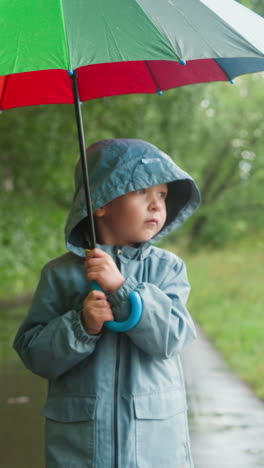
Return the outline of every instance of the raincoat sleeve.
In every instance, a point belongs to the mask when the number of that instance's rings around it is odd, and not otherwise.
[[[28,316],[22,324],[14,340],[14,347],[27,368],[33,372],[43,377],[54,380],[72,368],[90,355],[94,350],[97,342],[100,338],[100,335],[94,336],[89,335],[85,330],[82,324],[80,310],[67,310],[67,289],[58,279],[52,270],[45,267],[42,272],[40,280],[30,308]]]
[[[182,260],[178,259],[176,263],[170,264],[166,267],[162,268],[161,277],[158,285],[143,282],[139,284],[134,277],[129,277],[121,287],[121,288],[111,295],[110,300],[114,307],[114,315],[117,320],[124,320],[129,315],[129,303],[128,296],[132,290],[139,292],[143,302],[143,312],[142,317],[138,324],[131,330],[126,333],[134,344],[151,356],[165,359],[170,358],[173,354],[182,352],[188,344],[192,342],[196,337],[196,330],[192,319],[185,305],[189,296],[190,288],[185,266]]]

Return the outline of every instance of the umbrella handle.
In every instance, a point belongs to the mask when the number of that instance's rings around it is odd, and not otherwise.
[[[116,332],[124,332],[130,330],[135,327],[140,320],[141,319],[143,306],[141,297],[139,293],[133,290],[129,295],[130,309],[130,313],[129,317],[125,320],[120,322],[116,321],[107,321],[103,324],[109,329]],[[97,290],[104,291],[96,281],[92,281],[92,289]]]

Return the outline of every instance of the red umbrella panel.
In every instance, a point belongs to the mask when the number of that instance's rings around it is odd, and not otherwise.
[[[92,99],[109,96],[137,93],[158,93],[173,88],[197,83],[217,81],[227,81],[231,79],[221,66],[213,59],[189,61],[186,65],[178,62],[168,61],[141,61],[121,62],[91,65],[77,69],[80,100],[85,101]],[[64,70],[43,70],[16,74],[0,77],[0,109],[3,110],[16,107],[44,104],[67,103],[74,103],[74,97],[71,80],[68,72]]]

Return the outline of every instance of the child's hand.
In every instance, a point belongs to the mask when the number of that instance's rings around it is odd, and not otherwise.
[[[105,294],[101,291],[94,290],[89,293],[84,302],[82,315],[83,321],[85,328],[90,335],[96,335],[100,333],[103,327],[105,321],[114,320],[114,317],[112,312],[110,303],[107,300]]]
[[[121,274],[119,270],[111,256],[100,249],[97,248],[90,251],[86,259],[85,264],[87,271],[87,276],[88,280],[93,281],[93,280],[97,281],[104,291],[111,293],[115,291],[124,283],[125,279]]]

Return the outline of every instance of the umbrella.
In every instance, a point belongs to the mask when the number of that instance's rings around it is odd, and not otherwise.
[[[264,19],[234,0],[141,0],[53,0],[40,1],[3,0],[0,5],[0,109],[40,104],[63,103],[74,103],[77,121],[88,218],[87,223],[92,239],[92,249],[96,243],[89,189],[89,183],[81,109],[81,102],[98,97],[134,93],[161,93],[167,89],[194,83],[231,80],[238,75],[264,70]]]

